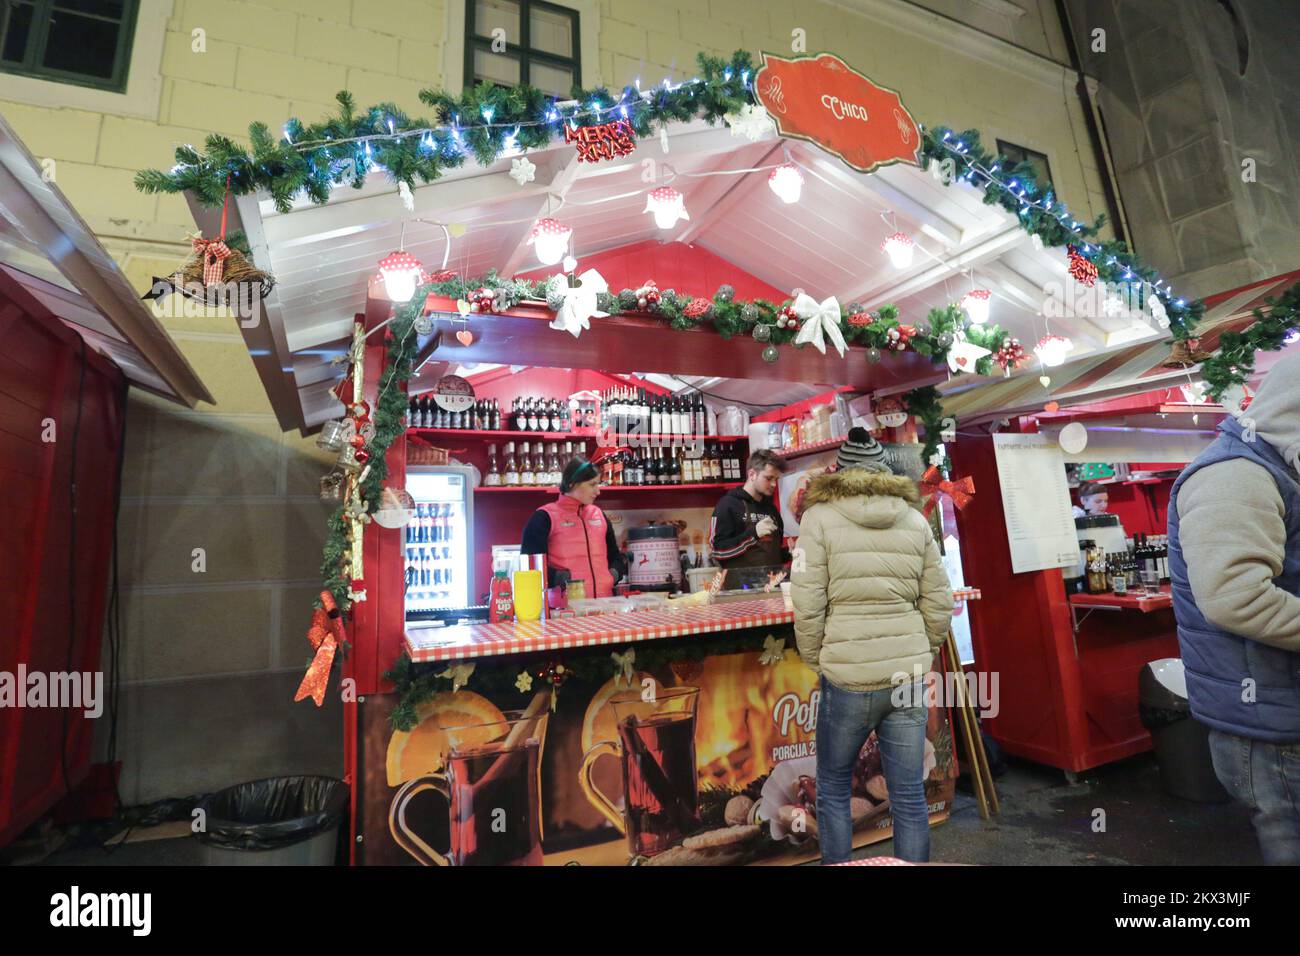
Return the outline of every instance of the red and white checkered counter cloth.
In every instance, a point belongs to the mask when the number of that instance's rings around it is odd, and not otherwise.
[[[461,625],[407,630],[405,646],[413,662],[463,660],[508,654],[644,641],[793,623],[793,612],[785,610],[781,596],[776,596],[704,606],[536,621]],[[954,593],[956,601],[977,599],[980,592],[971,588]]]
[[[837,864],[829,864],[832,866],[914,866],[915,864],[900,859],[887,856],[880,856],[848,861]]]
[[[412,660],[418,662],[476,658],[488,656],[609,644],[618,644],[792,623],[793,613],[785,610],[781,595],[766,598],[668,610],[644,610],[625,613],[554,619],[545,621],[463,625],[406,631],[406,646]]]

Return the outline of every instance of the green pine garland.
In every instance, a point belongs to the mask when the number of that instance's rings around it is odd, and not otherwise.
[[[542,148],[563,135],[564,125],[589,126],[626,118],[639,138],[651,135],[656,128],[700,117],[712,123],[752,102],[746,80],[754,71],[750,54],[738,50],[729,61],[699,54],[700,82],[652,89],[644,94],[629,86],[615,94],[603,87],[587,90],[576,86],[571,90],[572,104],[561,103],[527,84],[506,89],[483,82],[455,96],[443,90],[421,90],[419,99],[434,110],[434,120],[409,116],[393,103],[381,103],[359,112],[350,92],[338,92],[336,113],[310,126],[293,117],[285,124],[283,137],[275,140],[264,123],[251,124],[248,149],[219,133],[207,136],[202,151],[186,144],[175,151],[176,164],[170,171],[144,170],[135,175],[135,187],[146,193],[192,193],[203,206],[222,205],[227,187],[237,196],[266,189],[280,212],[287,213],[300,193],[319,205],[329,201],[332,186],[347,183],[360,190],[371,169],[384,169],[393,181],[411,186],[436,181],[445,170],[462,166],[469,156],[488,166],[511,146],[523,150]]]
[[[1201,372],[1209,397],[1217,401],[1230,386],[1245,384],[1254,370],[1255,356],[1258,351],[1279,351],[1285,344],[1286,337],[1300,329],[1300,283],[1296,283],[1275,299],[1266,299],[1266,308],[1255,308],[1252,313],[1255,322],[1241,332],[1224,332],[1221,336],[1217,353],[1201,365]]]

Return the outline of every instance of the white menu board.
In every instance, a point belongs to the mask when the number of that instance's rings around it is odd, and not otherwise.
[[[1013,570],[1016,574],[1075,565],[1079,558],[1079,547],[1067,485],[1064,459],[1059,446],[1045,434],[998,434],[993,436]]]

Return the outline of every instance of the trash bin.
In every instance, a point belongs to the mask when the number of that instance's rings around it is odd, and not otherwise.
[[[337,853],[339,825],[349,804],[349,787],[341,780],[323,776],[299,776],[262,779],[239,784],[211,794],[198,803],[204,814],[204,831],[195,835],[203,845],[202,861],[203,865],[334,865]]]
[[[1183,662],[1176,657],[1151,661],[1141,669],[1139,676],[1138,703],[1141,722],[1151,733],[1162,785],[1169,794],[1191,801],[1213,803],[1231,800],[1215,775],[1209,747],[1209,729],[1191,716]]]

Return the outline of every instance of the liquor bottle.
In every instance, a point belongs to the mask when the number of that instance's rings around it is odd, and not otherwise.
[[[643,434],[650,434],[652,423],[650,397],[643,387],[640,391],[638,412],[640,423],[640,429]]]
[[[540,427],[539,412],[536,401],[532,398],[527,399],[527,423],[526,430],[533,431],[538,431]]]
[[[495,443],[488,446],[488,470],[484,480],[484,485],[488,487],[499,487],[502,483],[502,479],[497,458],[497,452]]]
[[[551,485],[550,474],[547,467],[544,451],[544,443],[537,441],[534,456],[534,471],[535,481],[538,486],[547,487]]]
[[[650,411],[650,436],[656,436],[662,433],[662,406],[663,400],[661,395],[652,400]]]
[[[624,390],[624,431],[628,436],[638,434],[640,430],[638,419],[638,408],[635,390],[629,387]]]
[[[695,422],[692,430],[695,435],[703,437],[707,434],[707,417],[702,394],[696,394],[695,401]]]
[[[427,588],[433,585],[435,573],[435,565],[432,553],[421,549],[421,579],[423,586]]]
[[[548,463],[547,468],[549,476],[548,485],[554,486],[559,484],[562,476],[562,468],[559,457],[558,450],[558,443],[553,442],[548,447]]]
[[[520,477],[515,452],[515,442],[507,442],[505,448],[504,484],[507,486],[520,486]]]
[[[571,410],[567,399],[561,399],[561,426],[560,431],[566,434],[571,431],[573,426]]]
[[[561,470],[574,456],[574,446],[572,441],[566,441],[564,447],[564,456],[561,462]]]
[[[512,400],[512,404],[510,417],[512,429],[516,431],[527,431],[527,417],[521,398],[517,396]]]
[[[692,414],[690,408],[690,398],[684,397],[680,400],[679,421],[679,430],[678,434],[687,435],[691,433],[692,425]]]
[[[1160,547],[1161,583],[1166,584],[1170,583],[1170,573],[1168,553],[1168,537],[1163,535],[1159,537]]]
[[[675,472],[675,484],[688,484],[690,481],[684,444],[679,444],[676,451]]]
[[[520,450],[520,460],[519,465],[520,471],[519,484],[523,486],[533,486],[536,482],[536,477],[533,471],[532,457],[529,442],[522,442]]]
[[[501,422],[501,418],[498,400],[494,398],[491,403],[491,416],[490,429],[496,431],[502,430]]]

